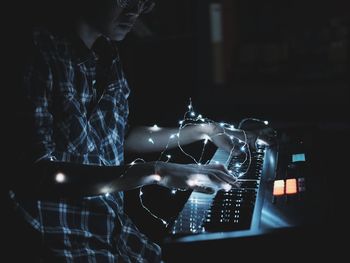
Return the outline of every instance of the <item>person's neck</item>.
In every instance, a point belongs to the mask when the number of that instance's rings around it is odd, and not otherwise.
[[[76,29],[79,36],[86,46],[90,49],[91,49],[93,45],[97,38],[101,36],[101,35],[97,30],[92,27],[87,23],[83,20],[79,20],[76,24]]]

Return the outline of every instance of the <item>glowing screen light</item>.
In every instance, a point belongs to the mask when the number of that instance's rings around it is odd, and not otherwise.
[[[296,162],[300,161],[304,162],[306,161],[305,154],[303,153],[299,153],[297,154],[293,154],[292,157],[292,162]]]

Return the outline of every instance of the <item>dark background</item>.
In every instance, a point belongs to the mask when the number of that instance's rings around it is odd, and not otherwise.
[[[248,116],[255,116],[274,121],[311,122],[319,123],[332,122],[349,122],[345,112],[349,98],[349,22],[347,1],[271,1],[239,0],[216,1],[222,4],[223,11],[222,18],[223,41],[219,45],[221,54],[214,58],[211,37],[209,6],[213,1],[159,1],[153,13],[143,18],[142,23],[150,30],[148,37],[141,37],[142,32],[131,34],[121,46],[125,66],[133,92],[131,99],[131,120],[150,122],[158,121],[176,125],[191,97],[195,108],[207,116],[216,120],[224,119],[228,121]],[[215,67],[220,68],[221,80],[217,81],[214,76]]]
[[[349,97],[349,5],[347,0],[304,1],[272,0],[265,1],[251,0],[169,0],[157,2],[155,9],[149,14],[142,16],[135,28],[120,45],[120,49],[125,71],[132,91],[130,98],[130,124],[159,124],[175,126],[182,117],[191,97],[195,111],[215,120],[236,121],[246,117],[256,117],[268,120],[276,126],[283,123],[298,124],[314,124],[322,129],[342,130],[348,129],[349,119],[347,112]],[[11,79],[7,78],[14,66],[21,62],[21,53],[25,48],[26,29],[49,17],[65,18],[65,11],[59,8],[60,4],[53,1],[35,0],[2,5],[3,47],[4,83],[11,89]],[[211,17],[209,9],[214,2],[222,6],[222,24],[211,30]],[[219,27],[222,32],[222,41],[216,44],[212,43],[211,34],[217,32]]]
[[[130,101],[130,122],[174,126],[182,117],[191,97],[195,111],[217,121],[235,122],[246,117],[255,117],[268,120],[279,131],[305,136],[312,158],[313,172],[319,176],[319,180],[324,186],[322,195],[325,199],[323,207],[326,227],[324,235],[331,235],[324,240],[327,245],[339,241],[335,236],[343,236],[349,219],[346,215],[347,199],[348,156],[350,128],[349,107],[350,96],[349,77],[349,35],[350,29],[349,2],[344,0],[304,1],[271,0],[267,1],[251,0],[225,0],[219,1],[197,0],[178,0],[174,1],[159,1],[153,12],[141,20],[150,31],[135,30],[120,46],[126,70],[132,90]],[[211,19],[209,9],[211,3],[218,3],[222,5],[222,21],[223,41],[214,47],[211,38]],[[218,77],[214,73],[216,69],[220,72]]]
[[[348,218],[345,214],[347,196],[346,181],[348,175],[347,162],[349,139],[349,64],[350,60],[349,39],[350,27],[349,4],[347,0],[302,1],[274,0],[263,1],[255,0],[168,0],[158,2],[153,12],[142,17],[135,29],[120,46],[121,55],[132,92],[130,98],[130,125],[140,124],[176,126],[183,115],[191,98],[195,111],[216,121],[236,122],[245,117],[255,117],[269,120],[272,126],[279,130],[311,134],[312,142],[313,165],[327,187],[323,194],[328,198],[324,208],[326,216],[326,227],[340,236],[344,235]],[[49,15],[54,5],[41,0],[28,3],[16,2],[1,9],[4,21],[3,41],[3,90],[8,91],[16,80],[6,71],[19,61],[26,29]],[[211,3],[220,3],[222,8],[222,42],[214,44],[210,41],[212,32],[209,8]],[[3,95],[3,114],[11,109],[11,96]]]

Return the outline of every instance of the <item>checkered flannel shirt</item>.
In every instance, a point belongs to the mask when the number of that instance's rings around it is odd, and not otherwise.
[[[72,33],[68,34],[53,33],[45,29],[35,29],[33,33],[33,52],[28,64],[25,68],[24,81],[24,88],[28,104],[26,112],[28,119],[32,120],[31,144],[33,149],[30,153],[36,160],[47,159],[85,164],[110,165],[121,165],[123,161],[123,153],[124,133],[127,121],[129,88],[123,73],[117,48],[114,42],[102,37],[95,43],[92,49],[88,49],[79,38]],[[13,197],[21,213],[34,229],[42,235],[45,244],[55,256],[65,262],[160,262],[160,248],[139,231],[123,211],[123,194],[119,193],[82,198],[77,200],[60,199],[56,201],[40,200],[32,200],[28,198],[18,198],[14,192]]]

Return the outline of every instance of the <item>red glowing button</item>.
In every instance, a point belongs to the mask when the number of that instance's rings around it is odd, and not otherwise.
[[[275,181],[274,182],[273,191],[273,195],[276,196],[284,195],[285,185],[285,184],[284,180],[277,180]]]
[[[297,181],[294,177],[294,179],[287,179],[286,182],[286,194],[296,194],[298,192],[297,189]]]

